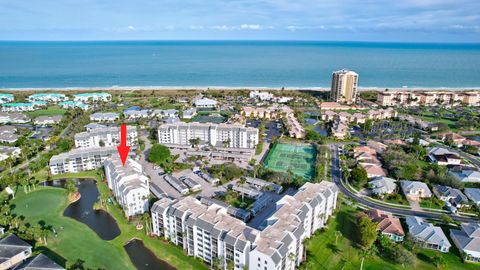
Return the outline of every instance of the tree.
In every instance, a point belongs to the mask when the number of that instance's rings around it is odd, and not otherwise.
[[[148,161],[156,164],[159,165],[166,162],[171,158],[171,154],[169,149],[165,146],[160,144],[154,144],[150,150],[148,158]]]
[[[145,213],[141,216],[141,220],[145,223],[145,230],[147,235],[149,235],[150,231],[150,227],[151,217],[149,213]]]
[[[190,139],[189,142],[192,146],[193,147],[195,148],[196,147],[200,144],[200,138],[196,137],[198,138]]]
[[[436,255],[432,258],[432,263],[434,264],[437,269],[441,268],[441,266],[445,265],[445,260],[442,256]]]
[[[451,224],[455,222],[452,217],[446,214],[442,214],[441,216],[441,220],[445,223],[447,224]]]
[[[370,249],[377,238],[377,223],[373,222],[366,214],[362,213],[358,215],[358,226],[360,238],[360,244],[364,250],[368,250]]]
[[[70,179],[66,181],[65,187],[69,194],[73,194],[77,192],[77,187],[75,181],[71,179]]]
[[[59,139],[57,143],[57,147],[61,152],[65,152],[70,150],[74,144],[73,140],[71,138],[67,137],[64,138],[60,139]]]
[[[357,165],[355,168],[353,168],[350,174],[350,180],[355,186],[360,187],[364,185],[368,182],[368,175],[366,171],[363,167]]]

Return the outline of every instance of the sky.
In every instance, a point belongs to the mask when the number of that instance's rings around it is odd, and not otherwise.
[[[454,43],[473,42],[480,43],[480,0],[269,0],[76,0],[0,0],[0,40],[309,40],[403,42],[450,42]]]

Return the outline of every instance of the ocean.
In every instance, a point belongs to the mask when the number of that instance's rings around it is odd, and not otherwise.
[[[48,88],[157,86],[158,87],[244,87],[329,88],[332,70],[349,69],[359,73],[359,86],[365,88],[375,87],[382,88],[480,88],[480,44],[430,44],[347,42],[279,41],[113,41],[71,42],[40,42],[2,41],[0,45],[0,88]]]

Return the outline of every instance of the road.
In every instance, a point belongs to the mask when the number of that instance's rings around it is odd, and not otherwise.
[[[29,164],[36,161],[41,155],[50,151],[55,148],[57,147],[55,145],[53,148],[49,149],[45,149],[40,152],[38,152],[35,156],[30,159],[25,160],[24,162],[18,165],[13,168],[11,168],[9,173],[10,175],[19,172],[17,171],[22,171],[26,169],[27,168]],[[72,125],[76,120],[74,118],[60,134],[59,137],[62,139],[69,134],[69,131]]]
[[[406,209],[401,209],[387,206],[375,203],[364,198],[360,195],[354,193],[345,187],[343,182],[341,178],[341,172],[338,145],[331,145],[332,156],[331,172],[332,178],[334,182],[338,187],[340,191],[346,196],[368,207],[390,212],[396,215],[407,216],[416,216],[424,218],[435,219],[441,219],[441,213],[422,211],[418,211]],[[453,215],[449,215],[456,221],[465,222],[478,222],[479,219]]]

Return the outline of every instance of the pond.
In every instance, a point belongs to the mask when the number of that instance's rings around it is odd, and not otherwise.
[[[318,122],[319,121],[315,118],[307,117],[309,118],[305,118],[305,122],[306,121],[308,125],[315,125],[314,127],[314,131],[316,131],[319,135],[324,136],[328,136],[328,132],[326,128],[323,124],[314,124]]]
[[[98,234],[97,235],[104,240],[111,240],[118,236],[121,232],[115,220],[108,212],[101,210],[94,210],[93,207],[99,196],[98,188],[94,180],[86,179],[81,180],[75,179],[74,180],[77,184],[77,188],[82,197],[77,201],[70,204],[64,211],[63,215],[74,219],[85,224]],[[49,181],[44,183],[45,185],[59,187],[64,187],[67,179],[58,179],[60,180]]]
[[[176,268],[170,265],[166,262],[162,260],[158,259],[152,251],[145,247],[142,241],[137,239],[131,239],[124,247],[124,248],[133,264],[139,270],[176,270]]]

